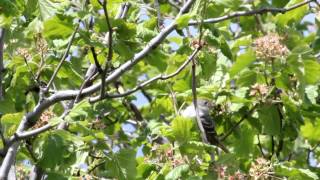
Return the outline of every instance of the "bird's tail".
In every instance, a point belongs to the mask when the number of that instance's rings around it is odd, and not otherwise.
[[[216,146],[222,150],[226,153],[229,153],[229,151],[226,147],[218,138],[217,134],[212,134],[206,133],[206,136],[208,141],[211,145],[215,145]]]

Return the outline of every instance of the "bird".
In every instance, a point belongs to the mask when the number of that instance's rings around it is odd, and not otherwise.
[[[215,126],[215,122],[210,114],[210,110],[214,107],[213,103],[206,99],[198,99],[197,102],[197,106],[200,120],[205,131],[205,134],[208,141],[211,145],[214,145],[218,147],[224,151],[224,152],[228,153],[229,151],[221,142],[216,132]],[[180,113],[184,117],[192,118],[196,118],[196,112],[195,108],[193,104],[191,104]]]

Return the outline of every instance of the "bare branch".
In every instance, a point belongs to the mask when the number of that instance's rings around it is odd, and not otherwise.
[[[168,3],[172,6],[178,10],[180,10],[180,5],[173,0],[168,0]]]
[[[128,12],[131,5],[129,2],[128,2],[121,4],[121,7],[122,11],[121,9],[120,13],[117,14],[116,18],[124,19]],[[117,15],[120,14],[120,16]]]
[[[59,63],[54,72],[51,78],[48,83],[46,88],[45,91],[46,92],[48,91],[53,81],[61,67],[63,63],[67,57],[71,47],[72,43],[79,28],[79,24],[80,24],[79,22],[76,26],[76,27],[71,37],[67,46],[67,48]]]
[[[78,94],[75,99],[74,103],[77,103],[79,100],[82,93],[82,91],[92,79],[96,74],[95,75],[96,70],[95,70],[96,68],[101,75],[103,74],[103,70],[98,61],[96,52],[95,51],[94,47],[90,47],[94,60],[95,64],[93,65],[92,63],[91,65],[87,71],[85,78],[85,80],[81,86]],[[121,19],[125,18],[130,6],[130,3],[122,3],[118,12],[115,18],[117,19]],[[109,38],[111,38],[108,36],[107,42],[109,42]]]
[[[24,139],[35,136],[50,129],[54,127],[55,126],[53,126],[49,123],[39,128],[32,130],[24,132],[20,134],[16,134],[15,137],[17,137],[13,140],[16,140],[14,141]]]
[[[314,2],[314,0],[309,0],[302,2],[287,8],[277,8],[267,7],[255,10],[249,11],[241,11],[232,13],[228,15],[223,16],[216,18],[210,18],[203,21],[203,23],[216,23],[231,19],[236,17],[245,16],[250,16],[260,14],[269,13],[267,12],[276,13],[281,13],[283,14],[287,12],[295,9],[305,5],[309,3]],[[200,23],[200,22],[195,21],[191,21],[190,20],[189,25],[196,25]]]
[[[184,63],[174,72],[168,75],[164,75],[160,74],[138,85],[134,88],[123,93],[119,94],[114,94],[112,95],[106,94],[105,98],[115,98],[124,97],[129,95],[141,89],[155,81],[160,80],[166,80],[171,78],[179,74],[192,60],[197,54],[200,50],[201,49],[195,49],[194,51]],[[100,97],[98,96],[90,99],[90,102],[94,103],[100,100]]]
[[[197,100],[196,83],[196,63],[194,58],[192,58],[192,88],[193,102],[196,113],[196,119],[198,127],[200,131],[200,134],[203,142],[207,144],[208,144],[208,142],[205,131],[200,118],[198,106]],[[202,46],[200,46],[196,49],[199,50],[200,50]]]
[[[259,104],[260,103],[256,103],[248,112],[244,114],[238,122],[219,140],[223,141],[230,135],[231,135],[232,132],[247,118],[255,111]],[[271,88],[265,96],[264,99],[265,99],[269,98],[272,94],[272,92],[274,92],[275,87]]]
[[[148,101],[150,104],[152,101],[152,97],[143,89],[141,89],[141,92],[145,97]]]
[[[112,46],[113,40],[112,38],[113,30],[111,26],[108,14],[107,6],[107,2],[108,1],[104,0],[103,5],[102,5],[104,13],[108,28],[108,54],[105,66],[105,70],[104,68],[102,75],[101,73],[101,82],[100,97],[103,98],[105,94],[105,79],[108,69],[110,68],[113,55],[113,48]]]
[[[88,174],[89,174],[93,171],[98,167],[103,165],[107,162],[103,160],[104,161],[102,161],[88,170]]]
[[[256,108],[258,104],[257,104],[251,108],[248,112],[243,115],[245,116],[242,116],[240,120],[230,129],[229,130],[220,140],[223,141],[230,135],[231,135],[234,130],[248,117],[253,113]]]
[[[98,61],[96,52],[95,51],[94,47],[91,46],[90,49],[92,53],[93,58],[96,66],[99,73],[102,74],[103,72],[103,70],[100,65]]]
[[[158,27],[160,30],[163,23],[161,16],[160,8],[159,1],[158,0],[154,0],[154,6],[157,12],[157,17]]]
[[[14,159],[16,155],[18,147],[20,143],[21,142],[15,142],[17,143],[13,143],[9,148],[4,159],[3,159],[0,170],[0,179],[5,180],[3,179],[7,179],[9,171],[14,162]]]

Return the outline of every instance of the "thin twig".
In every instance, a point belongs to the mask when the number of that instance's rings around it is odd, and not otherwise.
[[[271,159],[274,154],[275,150],[275,140],[273,135],[269,136],[271,137],[271,153],[269,157]]]
[[[177,104],[176,94],[172,89],[170,85],[168,85],[168,88],[170,92],[170,94],[172,101],[173,106],[175,111],[175,115],[178,115],[178,111]]]
[[[196,118],[197,124],[201,134],[200,133],[203,142],[207,144],[208,144],[208,142],[205,131],[200,118],[198,106],[197,100],[196,83],[196,62],[195,58],[192,58],[192,90],[193,100],[193,104],[195,108],[196,114]],[[200,46],[195,50],[199,51],[201,51],[200,50],[202,46]]]
[[[29,139],[28,141],[27,139],[26,144],[26,148],[28,151],[31,157],[34,162],[37,162],[38,160],[34,153],[33,152],[32,148],[32,144]]]
[[[290,7],[284,8],[277,8],[267,7],[255,10],[249,11],[241,11],[232,13],[228,15],[223,16],[216,18],[210,18],[203,21],[203,23],[216,23],[224,21],[230,19],[242,16],[250,16],[258,14],[262,14],[270,12],[273,13],[282,13],[282,14],[300,7],[305,5],[309,3],[315,1],[313,0],[309,0],[299,3],[296,4]],[[200,23],[197,21],[189,21],[189,25],[196,25]]]
[[[51,78],[48,83],[46,88],[45,91],[46,92],[48,91],[52,83],[58,72],[62,66],[63,63],[67,57],[71,47],[72,43],[79,28],[79,26],[80,22],[78,23],[77,23],[76,27],[71,37],[67,46],[67,48],[59,63],[54,72]]]
[[[173,0],[168,0],[168,3],[172,6],[178,10],[180,10],[180,4],[177,3]]]
[[[82,92],[84,88],[85,86],[86,88],[86,83],[87,85],[90,80],[95,74],[90,74],[90,76],[86,78],[84,82],[82,84],[79,90],[79,92],[77,96],[75,98],[74,103],[78,103],[81,96]]]
[[[259,134],[257,136],[258,142],[258,146],[261,153],[264,158],[266,157],[263,151],[263,147],[262,147]]]
[[[258,30],[259,30],[264,34],[265,34],[264,27],[263,29],[263,24],[261,19],[260,14],[256,14],[254,15],[256,22],[256,26]],[[255,5],[253,0],[251,3],[251,4],[254,9],[255,9]]]
[[[230,135],[231,135],[234,130],[248,117],[253,113],[256,108],[258,104],[257,104],[253,106],[248,112],[243,115],[245,116],[242,116],[242,117],[229,131],[219,140],[223,141]]]
[[[55,126],[53,126],[49,123],[39,128],[33,130],[27,131],[24,132],[20,134],[16,133],[14,137],[16,138],[9,140],[11,141],[15,141],[30,138],[28,137],[33,137],[52,128]]]
[[[36,77],[34,73],[32,71],[31,67],[30,67],[28,62],[26,58],[24,56],[24,61],[26,66],[28,70],[31,75],[34,82],[37,83]]]
[[[99,73],[102,74],[103,72],[103,68],[102,70],[101,66],[98,61],[96,51],[95,53],[95,49],[92,45],[90,48],[90,50],[91,50],[94,61],[95,64]]]
[[[150,79],[138,85],[134,88],[123,93],[119,94],[106,94],[104,98],[115,98],[124,97],[129,95],[141,89],[155,81],[160,80],[166,80],[171,78],[179,74],[192,60],[200,50],[198,49],[196,49],[182,65],[174,72],[168,75],[163,75],[161,74]],[[100,96],[98,96],[91,98],[90,101],[91,102],[93,103],[98,101],[101,100]]]
[[[161,16],[160,8],[159,1],[158,0],[154,0],[154,6],[157,12],[157,21],[158,25],[157,23],[159,29],[161,29],[161,27],[163,24],[163,22]]]
[[[141,89],[141,92],[145,97],[148,101],[150,104],[152,101],[152,97],[147,93],[145,89]]]
[[[95,75],[94,71],[93,73],[85,73],[90,75],[86,77],[85,78],[85,79],[80,88],[78,95],[75,97],[74,104],[79,102],[79,100],[81,96],[83,90],[86,86],[91,80],[91,78]],[[95,51],[94,47],[90,47],[92,54],[95,64],[96,67],[99,73],[102,74],[103,72],[103,71],[98,61],[96,52]],[[88,70],[89,72],[89,69]]]
[[[98,167],[106,163],[106,161],[103,161],[101,162],[90,169],[88,170],[88,174],[89,174],[93,171]]]
[[[105,66],[105,70],[104,68],[102,75],[101,73],[101,85],[100,94],[100,98],[103,98],[105,95],[105,80],[107,72],[109,68],[110,65],[111,67],[111,62],[113,55],[113,48],[112,46],[113,40],[112,38],[113,30],[110,23],[107,7],[107,3],[106,0],[104,0],[102,5],[105,17],[107,24],[108,30],[108,54]]]

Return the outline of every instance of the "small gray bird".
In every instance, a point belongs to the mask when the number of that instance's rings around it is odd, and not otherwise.
[[[199,116],[202,123],[203,128],[204,128],[206,136],[207,139],[210,144],[215,145],[222,149],[225,152],[229,152],[227,148],[221,143],[216,132],[215,127],[215,123],[211,116],[210,115],[210,109],[213,108],[213,104],[208,100],[203,99],[199,99],[198,101],[197,99],[197,105],[199,113]],[[192,104],[182,111],[181,115],[185,117],[194,118],[196,118],[196,112],[193,104]]]

